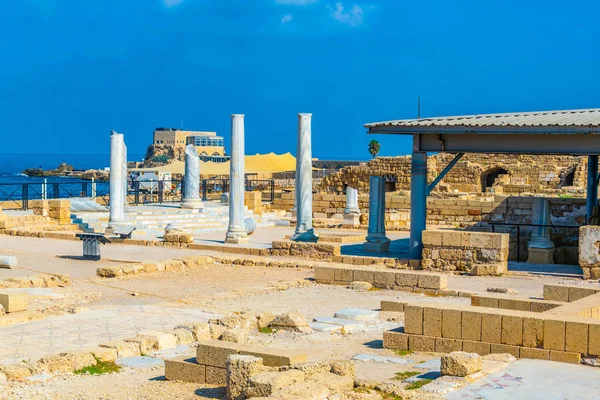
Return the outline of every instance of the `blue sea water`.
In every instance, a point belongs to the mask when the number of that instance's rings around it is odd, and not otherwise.
[[[60,154],[0,154],[0,205],[3,200],[11,199],[15,200],[23,197],[23,184],[28,183],[28,198],[40,198],[42,190],[42,183],[45,178],[29,177],[21,173],[28,168],[56,169],[62,162],[73,166],[75,170],[103,169],[109,166],[109,155]],[[68,191],[80,190],[81,185],[73,183],[69,186],[69,182],[81,182],[80,178],[54,177],[47,177],[47,183],[60,182],[60,196],[68,196]],[[130,155],[129,160],[141,160],[144,156]],[[47,195],[52,196],[53,187],[49,185]]]

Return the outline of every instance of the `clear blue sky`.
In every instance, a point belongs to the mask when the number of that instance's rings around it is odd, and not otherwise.
[[[0,115],[2,119],[2,153],[51,153],[108,154],[110,128],[125,133],[130,153],[143,154],[157,125],[199,130],[215,130],[229,141],[230,113],[246,113],[246,153],[295,151],[297,112],[313,112],[313,155],[322,158],[368,158],[364,123],[380,120],[416,117],[417,95],[422,97],[422,116],[552,109],[600,107],[600,3],[596,0],[579,1],[535,0],[418,1],[386,0],[17,0],[0,2],[0,56]],[[383,155],[405,154],[410,147],[403,138],[381,138]]]

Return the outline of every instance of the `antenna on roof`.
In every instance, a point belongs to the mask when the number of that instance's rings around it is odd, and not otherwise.
[[[417,119],[420,119],[421,109],[420,96],[418,96],[418,112]]]
[[[183,120],[181,120],[181,128],[183,131]]]

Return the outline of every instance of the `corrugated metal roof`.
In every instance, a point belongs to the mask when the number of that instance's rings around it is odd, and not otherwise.
[[[511,127],[522,128],[533,127],[537,128],[550,127],[559,127],[600,128],[600,108],[590,109],[566,110],[531,112],[469,115],[399,120],[371,123],[364,125],[371,131],[376,131],[378,127],[400,127],[407,128],[414,127],[417,131],[428,130],[427,127],[452,127],[456,128],[465,127],[467,131],[479,127],[493,128],[498,127]]]

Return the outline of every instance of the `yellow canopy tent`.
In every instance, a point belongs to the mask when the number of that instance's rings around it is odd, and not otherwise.
[[[272,153],[267,154],[258,154],[251,156],[245,156],[245,174],[251,174],[274,173],[295,171],[296,163],[295,157],[289,153],[279,155]],[[200,174],[204,176],[209,175],[229,175],[230,167],[230,161],[221,163],[211,162],[200,162]],[[184,174],[185,170],[185,163],[182,161],[176,161],[169,164],[152,168],[137,168],[131,169],[131,171],[179,174]]]

